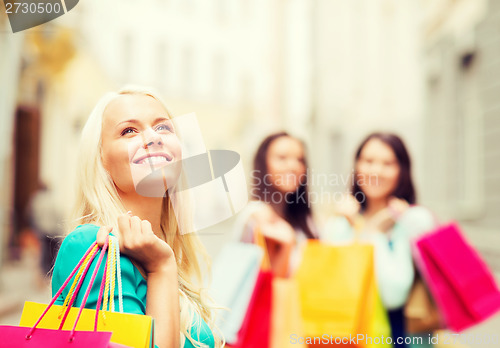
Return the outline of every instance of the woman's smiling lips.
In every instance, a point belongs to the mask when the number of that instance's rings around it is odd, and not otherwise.
[[[147,164],[151,165],[171,162],[172,160],[172,156],[165,152],[159,152],[155,153],[148,153],[142,156],[141,156],[133,161],[134,164]]]

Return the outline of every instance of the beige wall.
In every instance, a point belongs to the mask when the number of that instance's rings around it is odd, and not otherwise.
[[[500,258],[498,254],[500,217],[498,213],[500,206],[500,151],[500,113],[497,99],[500,73],[498,21],[500,9],[497,1],[429,1],[426,22],[425,60],[426,98],[425,127],[428,138],[425,149],[426,166],[430,168],[425,177],[424,194],[428,203],[444,220],[453,219],[459,220],[468,236],[495,269],[500,269]]]
[[[346,176],[351,172],[355,148],[364,136],[373,131],[394,131],[401,135],[407,143],[415,164],[414,173],[418,185],[424,169],[422,162],[422,144],[424,140],[422,130],[422,108],[423,96],[420,57],[420,37],[419,24],[421,12],[417,1],[335,1],[321,0],[316,2],[314,26],[315,43],[314,80],[315,95],[314,105],[315,116],[313,129],[312,156],[313,164],[319,172],[334,173]],[[343,190],[343,187],[336,187],[331,190]]]

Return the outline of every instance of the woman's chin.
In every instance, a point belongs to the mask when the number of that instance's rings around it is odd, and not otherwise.
[[[282,186],[277,186],[276,188],[278,192],[284,195],[289,194],[291,194],[297,191],[298,187],[299,186],[293,185],[280,185]]]
[[[367,200],[374,200],[387,199],[390,195],[391,192],[388,190],[380,188],[374,188],[364,188],[363,192]]]

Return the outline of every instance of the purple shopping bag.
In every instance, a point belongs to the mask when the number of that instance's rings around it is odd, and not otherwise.
[[[481,322],[496,313],[500,308],[500,292],[490,270],[475,249],[465,240],[456,222],[441,227],[415,240],[414,248],[416,264],[431,292],[448,328],[457,332],[461,331]]]

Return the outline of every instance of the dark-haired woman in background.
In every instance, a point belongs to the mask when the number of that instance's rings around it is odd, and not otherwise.
[[[251,195],[252,201],[241,215],[235,226],[236,238],[244,242],[255,242],[255,232],[258,228],[265,239],[273,273],[280,277],[288,277],[296,268],[300,260],[300,248],[305,240],[317,238],[317,234],[311,216],[311,210],[309,205],[307,183],[307,164],[304,143],[284,132],[279,132],[271,135],[264,139],[258,149],[254,161],[254,169],[252,173],[252,184]]]
[[[434,226],[434,219],[430,212],[422,207],[409,207],[417,202],[411,175],[411,161],[403,141],[398,136],[388,133],[373,133],[362,142],[355,155],[355,176],[350,194],[338,208],[337,217],[329,219],[325,227],[324,240],[336,242],[353,240],[355,231],[359,231],[359,238],[373,243],[375,250],[375,271],[379,292],[383,303],[388,312],[395,347],[406,347],[405,343],[399,344],[395,341],[399,337],[405,338],[403,309],[413,283],[415,274],[412,258],[410,243],[411,238],[429,230]]]

